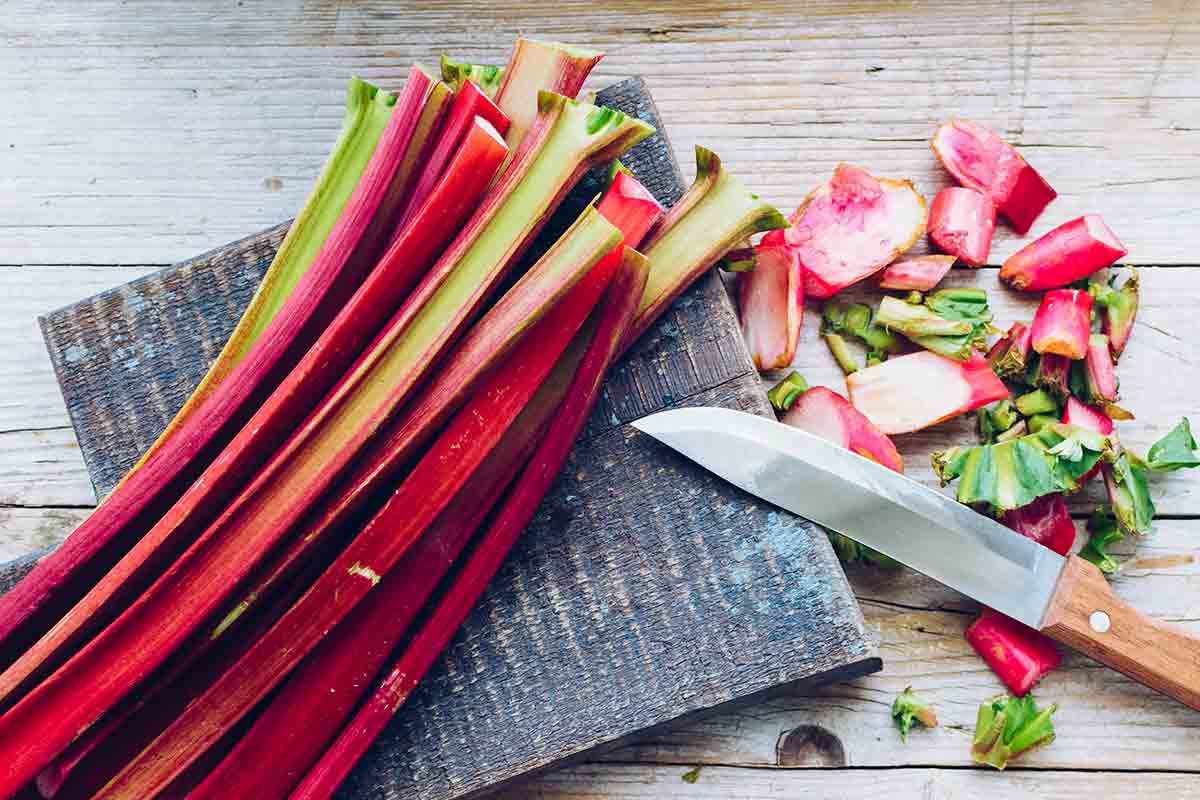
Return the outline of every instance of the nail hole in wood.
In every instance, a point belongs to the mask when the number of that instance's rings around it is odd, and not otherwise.
[[[802,725],[782,734],[777,745],[777,765],[784,767],[845,767],[847,763],[844,746],[836,735],[823,727],[812,725]]]

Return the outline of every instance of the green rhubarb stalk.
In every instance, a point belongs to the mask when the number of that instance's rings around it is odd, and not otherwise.
[[[930,702],[914,692],[911,685],[895,698],[891,708],[891,714],[894,722],[899,730],[902,741],[907,741],[907,736],[914,726],[919,725],[928,728],[938,727],[938,720]]]
[[[838,334],[832,333],[823,333],[822,336],[828,347],[831,354],[845,375],[849,375],[861,369],[854,354],[845,338]]]
[[[972,760],[1002,770],[1014,759],[1036,748],[1048,745],[1054,740],[1055,734],[1051,718],[1058,708],[1054,704],[1039,710],[1031,694],[1021,698],[1013,698],[1007,695],[1000,695],[980,706],[971,751]]]
[[[786,412],[800,395],[810,388],[804,378],[797,371],[793,371],[767,392],[768,399],[775,410],[781,413]]]
[[[1113,443],[1108,437],[1076,427],[1059,423],[1044,427],[1037,433],[993,444],[954,448],[932,454],[933,467],[944,485],[958,478],[957,500],[965,504],[986,503],[997,513],[1022,507],[1047,494],[1076,491],[1080,486],[1082,477],[1113,450]]]
[[[359,181],[389,120],[396,96],[357,78],[351,78],[347,88],[346,106],[341,133],[302,209],[292,223],[251,301],[214,362],[183,406],[134,467],[139,468],[218,387],[240,361],[287,299],[320,250]]]
[[[679,295],[737,243],[757,232],[786,228],[787,220],[778,210],[748,191],[739,180],[724,169],[718,156],[705,148],[696,146],[696,178],[691,187],[668,213],[642,249],[651,263],[651,272],[636,318],[623,342],[622,350],[636,341]]]
[[[1049,425],[1057,424],[1060,418],[1054,414],[1037,414],[1026,420],[1029,432],[1035,434],[1040,432]]]
[[[480,65],[451,61],[446,55],[442,55],[440,62],[442,80],[449,85],[454,92],[459,92],[465,82],[472,81],[490,98],[494,99],[504,77],[504,68],[493,65]]]
[[[1113,514],[1122,531],[1139,536],[1150,532],[1156,510],[1148,488],[1145,466],[1128,451],[1123,450],[1109,463],[1103,464],[1101,469]]]

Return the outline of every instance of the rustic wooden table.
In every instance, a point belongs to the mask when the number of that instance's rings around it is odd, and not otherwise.
[[[299,208],[340,123],[343,82],[350,72],[395,87],[412,60],[434,61],[441,51],[481,62],[502,62],[516,33],[589,44],[610,53],[595,74],[596,85],[636,72],[648,78],[683,164],[697,141],[714,149],[757,191],[788,210],[840,160],[855,161],[882,175],[911,177],[929,197],[947,181],[925,144],[936,122],[955,113],[989,124],[1015,142],[1061,193],[1032,234],[1085,212],[1100,212],[1130,248],[1130,262],[1143,267],[1144,306],[1121,370],[1125,398],[1140,420],[1121,426],[1123,439],[1142,449],[1186,415],[1200,423],[1200,369],[1190,344],[1200,339],[1200,254],[1200,12],[1187,3],[905,3],[629,3],[607,8],[577,0],[470,5],[323,0],[280,3],[60,2],[9,1],[0,20],[0,337],[0,561],[55,543],[96,503],[37,329],[35,315],[278,222]],[[1057,742],[1002,774],[969,768],[968,747],[977,704],[1002,688],[960,635],[975,609],[969,601],[913,573],[854,570],[850,575],[886,662],[882,674],[808,695],[788,697],[654,735],[597,761],[544,777],[511,797],[620,798],[962,797],[1017,798],[1140,794],[1200,798],[1200,716],[1072,654],[1037,692],[1060,705]],[[1153,485],[1160,513],[1154,534],[1132,546],[1115,586],[1147,613],[1200,629],[1200,568],[1195,559],[1200,513],[1200,474],[1179,473]],[[892,696],[910,683],[934,700],[944,726],[899,742],[886,712]],[[963,422],[901,439],[910,474],[932,483],[928,452],[972,436]],[[1032,315],[1031,302],[996,287],[995,269],[954,273],[954,282],[988,287],[1001,324]],[[796,365],[815,383],[842,385],[810,316]],[[991,255],[998,264],[1021,243],[1001,228]],[[1081,515],[1099,498],[1091,492],[1075,501]]]

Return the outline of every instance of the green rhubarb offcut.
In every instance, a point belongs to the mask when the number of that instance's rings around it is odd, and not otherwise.
[[[775,410],[781,413],[787,411],[799,396],[808,390],[809,386],[803,377],[796,371],[793,371],[767,392],[768,399]]]
[[[900,733],[902,741],[907,741],[907,736],[914,726],[919,725],[928,728],[938,727],[938,720],[930,702],[914,692],[910,685],[894,700],[891,709],[891,715]]]
[[[822,314],[821,333],[853,336],[864,344],[867,350],[867,367],[885,361],[889,355],[901,353],[904,349],[903,340],[879,324],[870,306],[861,303],[851,304],[830,300],[825,303]]]
[[[972,760],[1002,770],[1014,759],[1036,748],[1048,745],[1055,739],[1055,733],[1051,718],[1058,708],[1054,704],[1039,710],[1031,694],[1021,698],[1000,695],[980,706],[971,751]]]

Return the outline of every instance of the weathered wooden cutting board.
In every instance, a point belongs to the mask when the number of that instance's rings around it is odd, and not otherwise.
[[[774,509],[721,482],[636,432],[628,422],[670,406],[723,405],[762,414],[771,413],[738,331],[735,315],[715,274],[688,292],[612,373],[599,406],[563,473],[507,563],[444,656],[344,788],[343,796],[359,798],[454,798],[477,794],[623,740],[640,731],[758,697],[784,685],[814,684],[866,674],[880,666],[848,586],[824,535],[807,522]],[[42,317],[43,332],[90,472],[100,496],[108,491],[159,433],[202,376],[251,296],[286,229],[285,224]],[[685,186],[662,133],[638,146],[623,160],[663,203],[674,203]],[[634,78],[600,92],[598,100],[663,128],[643,83]],[[550,234],[597,193],[590,177],[569,199],[546,233]],[[28,558],[0,570],[0,590],[5,589],[29,566]]]

